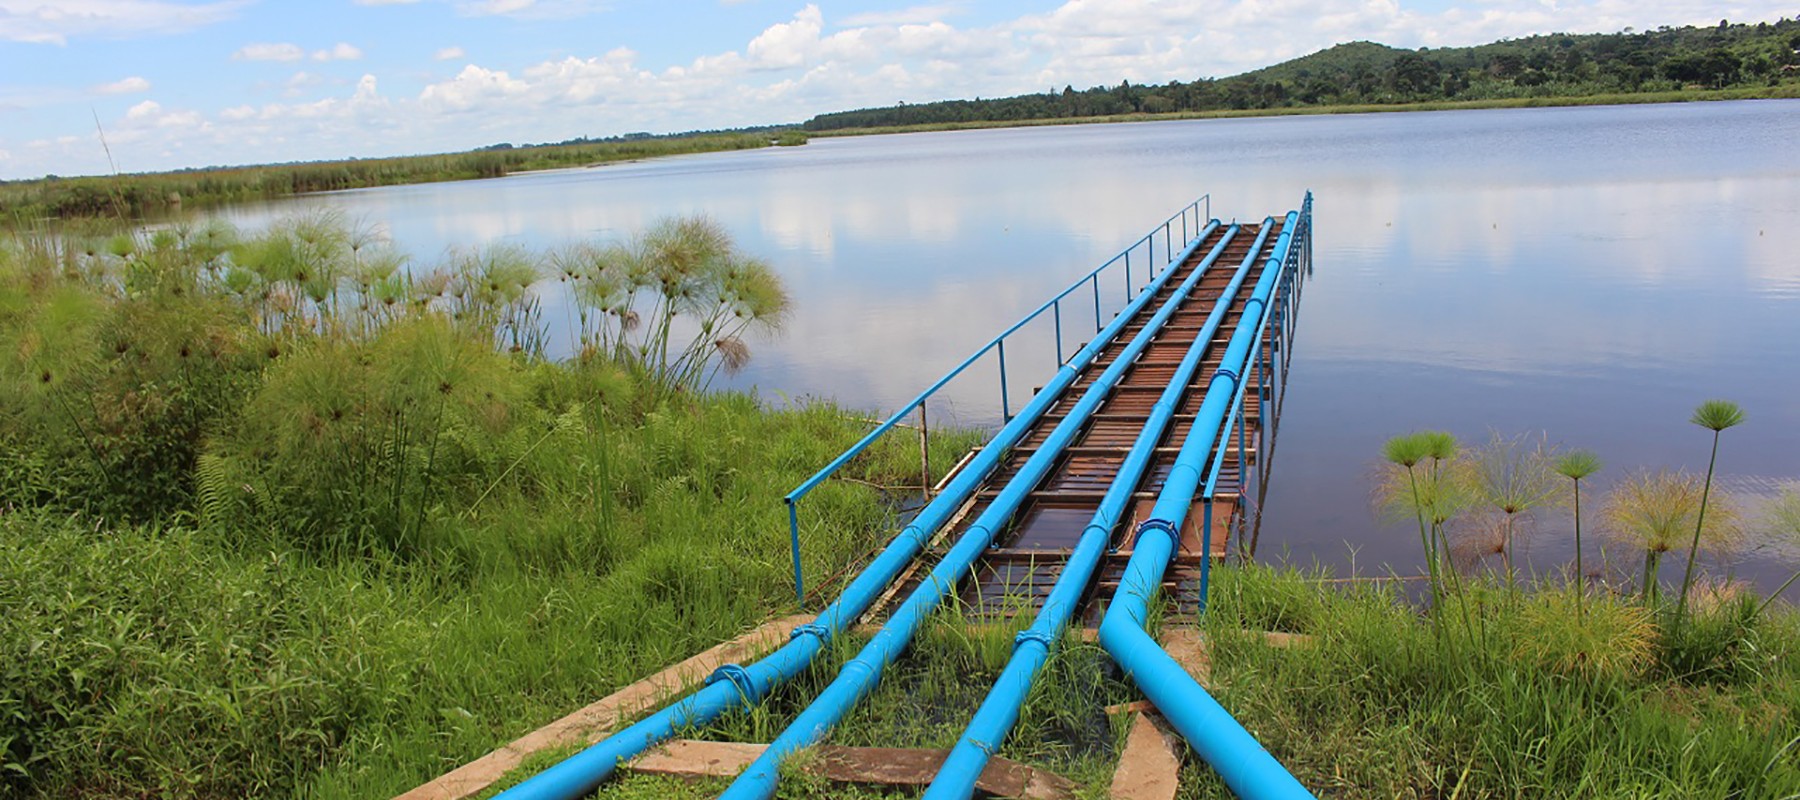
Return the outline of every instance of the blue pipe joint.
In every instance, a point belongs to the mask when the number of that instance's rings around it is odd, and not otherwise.
[[[1033,628],[1027,628],[1016,635],[1014,639],[1014,648],[1015,652],[1025,642],[1037,642],[1047,651],[1053,647],[1055,637],[1051,633]]]
[[[828,627],[815,621],[797,626],[789,635],[790,640],[796,640],[806,635],[811,635],[818,639],[821,644],[830,642],[831,633]]]
[[[1145,534],[1154,531],[1161,531],[1168,535],[1171,544],[1178,544],[1180,540],[1178,531],[1173,523],[1167,520],[1153,518],[1140,523],[1133,536],[1133,547],[1135,551],[1141,543]]]
[[[739,694],[744,709],[748,710],[761,701],[763,692],[759,690],[758,683],[751,675],[748,669],[741,665],[733,663],[720,666],[705,679],[705,684],[709,686],[724,681],[729,681]]]

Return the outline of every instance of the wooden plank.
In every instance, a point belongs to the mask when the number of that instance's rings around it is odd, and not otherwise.
[[[1193,629],[1182,627],[1171,627],[1164,630],[1162,636],[1164,649],[1178,663],[1199,683],[1204,687],[1211,684],[1210,658],[1207,654],[1203,635]]]
[[[834,782],[901,787],[925,786],[934,779],[949,751],[932,749],[841,747],[821,744],[795,760],[799,768]],[[763,752],[765,744],[676,740],[657,747],[624,767],[634,772],[684,778],[708,777],[729,778],[737,776]],[[978,780],[975,788],[990,795],[1041,800],[1074,800],[1074,783],[1060,776],[1003,758],[992,757]]]
[[[689,740],[673,740],[651,749],[625,766],[627,770],[639,773],[685,778],[713,777],[718,778],[733,778],[740,774],[766,749],[767,745],[758,743],[716,742]]]
[[[1175,800],[1179,787],[1180,755],[1173,742],[1149,714],[1138,714],[1135,718],[1110,786],[1109,795],[1114,800]]]
[[[812,615],[794,615],[766,623],[753,631],[705,651],[624,688],[412,790],[398,796],[395,800],[461,800],[484,790],[535,752],[553,748],[597,743],[621,722],[673,699],[723,664],[747,661],[785,642],[794,629],[812,620]]]

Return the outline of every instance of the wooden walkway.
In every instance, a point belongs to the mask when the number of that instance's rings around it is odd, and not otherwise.
[[[1167,324],[1145,348],[1046,477],[1030,493],[1011,524],[979,562],[959,593],[966,615],[977,618],[1001,617],[1037,609],[1060,575],[1069,553],[1101,502],[1154,407],[1263,225],[1244,224]],[[1264,246],[1215,334],[1184,398],[1133,495],[1133,509],[1111,533],[1111,547],[1087,592],[1077,618],[1096,624],[1130,557],[1131,534],[1153,505],[1259,276],[1282,225],[1277,217]],[[999,465],[936,540],[932,553],[917,563],[887,597],[905,598],[932,564],[1020,471],[1063,418],[1226,232],[1223,226],[1197,247],[1134,320],[1128,323]],[[1231,550],[1233,536],[1257,522],[1255,497],[1247,506],[1242,496],[1245,472],[1264,468],[1259,445],[1272,435],[1273,425],[1265,432],[1257,399],[1266,372],[1249,369],[1242,437],[1236,427],[1221,445],[1226,449],[1214,504],[1210,557],[1222,558]],[[1192,608],[1198,597],[1204,510],[1197,500],[1184,527],[1180,551],[1163,587],[1179,608]],[[1271,365],[1285,342],[1272,325],[1265,337],[1262,360]]]

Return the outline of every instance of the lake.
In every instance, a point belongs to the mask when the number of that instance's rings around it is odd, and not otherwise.
[[[780,335],[757,343],[750,367],[718,385],[755,389],[773,404],[815,395],[870,409],[893,409],[1019,317],[1205,192],[1214,217],[1256,219],[1298,207],[1305,191],[1315,192],[1315,275],[1306,290],[1258,557],[1372,574],[1419,571],[1417,530],[1378,522],[1370,507],[1370,476],[1385,438],[1420,427],[1441,428],[1477,443],[1493,432],[1538,434],[1559,445],[1595,449],[1607,463],[1583,502],[1633,467],[1705,468],[1711,434],[1686,421],[1696,403],[1717,396],[1742,403],[1750,420],[1725,434],[1719,463],[1724,487],[1753,501],[1800,477],[1800,100],[1206,120],[817,139],[803,147],[716,154],[468,182],[350,191],[236,209],[225,215],[247,225],[322,204],[383,228],[422,264],[452,247],[511,241],[539,248],[582,237],[618,238],[666,214],[706,213],[725,225],[744,249],[771,261],[787,280],[796,308]],[[988,426],[998,417],[998,384],[988,366],[955,385],[932,417]],[[1050,334],[1039,324],[1008,350],[1013,406],[1056,363]],[[1567,511],[1545,513],[1525,554],[1538,570],[1557,569],[1569,556]],[[1731,569],[1772,589],[1800,551],[1759,545],[1733,559]],[[1122,303],[1126,286],[1107,283],[1106,308]]]

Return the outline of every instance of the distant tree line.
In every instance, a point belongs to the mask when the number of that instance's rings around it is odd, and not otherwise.
[[[1470,47],[1408,50],[1366,42],[1345,44],[1278,65],[1232,77],[1153,85],[1121,84],[990,99],[956,100],[821,114],[803,124],[807,131],[1167,113],[1535,97],[1573,97],[1641,92],[1764,86],[1800,81],[1800,20],[1783,19],[1772,23],[1716,25],[1588,35],[1549,34]]]
[[[0,182],[0,227],[26,225],[43,219],[112,218],[136,219],[180,210],[315,192],[453,180],[499,177],[515,172],[596,164],[669,155],[766,147],[776,143],[777,135],[766,132],[732,132],[667,136],[631,135],[539,145],[498,144],[463,153],[225,168],[186,169],[172,172],[65,178],[52,175],[29,181]],[[805,143],[786,137],[782,144]]]

